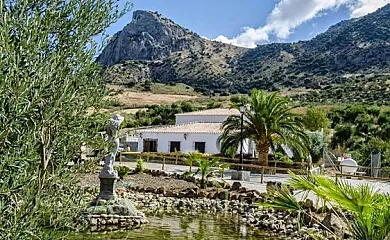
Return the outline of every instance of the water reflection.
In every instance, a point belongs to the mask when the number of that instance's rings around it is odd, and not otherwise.
[[[178,214],[158,212],[147,213],[147,216],[150,223],[139,229],[131,230],[120,232],[103,233],[99,232],[92,233],[76,234],[70,237],[69,239],[83,239],[87,240],[98,239],[103,239],[105,240],[112,239],[183,239],[190,240],[219,239],[234,240],[241,239],[245,240],[260,239],[281,239],[283,238],[270,237],[265,234],[244,225],[239,224],[239,219],[237,215],[227,213],[223,214],[218,214],[214,213],[208,214],[198,214],[184,213]]]

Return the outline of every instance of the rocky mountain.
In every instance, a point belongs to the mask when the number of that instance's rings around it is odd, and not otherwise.
[[[109,82],[128,84],[145,80],[165,83],[180,82],[193,86],[199,91],[209,93],[247,93],[254,87],[271,90],[276,90],[287,87],[292,88],[302,87],[319,89],[332,85],[347,82],[351,76],[370,74],[370,76],[377,74],[381,75],[390,73],[390,15],[390,4],[373,13],[362,17],[341,22],[331,27],[324,33],[320,34],[311,40],[294,43],[277,43],[260,45],[254,49],[246,49],[205,39],[155,12],[145,11],[135,11],[132,22],[121,31],[116,34],[111,42],[104,50],[97,60],[108,69]]]

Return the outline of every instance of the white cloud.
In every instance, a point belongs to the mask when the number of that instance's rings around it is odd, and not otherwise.
[[[336,9],[341,6],[347,6],[351,13],[351,17],[359,17],[374,11],[390,2],[390,0],[280,0],[268,17],[265,25],[256,29],[252,28],[246,27],[242,33],[231,39],[221,35],[214,40],[239,46],[253,48],[259,43],[268,41],[269,35],[273,35],[282,40],[287,39],[290,35],[293,29],[308,21],[325,13],[325,11]]]
[[[361,0],[356,3],[352,5],[351,4],[350,10],[351,8],[351,17],[355,18],[356,17],[360,17],[373,12],[382,7],[390,3],[390,0]]]

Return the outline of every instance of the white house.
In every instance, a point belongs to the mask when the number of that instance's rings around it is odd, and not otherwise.
[[[232,115],[240,115],[239,111],[235,109],[212,109],[208,110],[177,114],[176,115],[176,125],[139,130],[136,132],[138,136],[138,152],[161,152],[165,153],[178,151],[183,152],[188,152],[197,150],[204,153],[213,154],[220,153],[220,148],[217,140],[222,133],[221,126],[222,122]],[[251,141],[245,140],[243,146],[243,153],[253,153],[253,147]]]

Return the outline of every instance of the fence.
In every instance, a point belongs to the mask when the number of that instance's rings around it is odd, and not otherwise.
[[[270,161],[268,166],[262,166],[258,164],[253,164],[259,161],[256,159],[244,159],[242,164],[239,159],[234,158],[218,157],[220,163],[228,163],[231,169],[241,169],[241,167],[246,170],[250,170],[252,172],[256,172],[260,173],[260,182],[263,183],[264,181],[264,174],[267,173],[273,174],[280,173],[285,173],[292,172],[300,174],[307,174],[311,166],[311,164],[304,162],[299,162],[289,163],[278,161]],[[142,158],[145,162],[152,162],[161,163],[162,165],[161,169],[165,170],[165,164],[186,165],[184,162],[185,155],[183,154],[146,153],[134,152],[120,152],[119,160],[121,163],[124,156],[129,156],[133,160]],[[205,156],[210,159],[215,156]],[[196,163],[193,164],[196,166]]]
[[[240,159],[235,158],[217,157],[220,159],[219,163],[228,163],[231,169],[241,169],[241,167],[245,170],[260,173],[261,178],[260,182],[263,183],[264,175],[265,173],[270,174],[293,172],[299,174],[305,174],[312,173],[319,174],[325,172],[325,165],[315,165],[305,162],[296,162],[290,163],[278,161],[269,161],[268,167],[259,165],[257,159],[243,159],[244,164],[241,164]],[[336,170],[331,175],[336,177],[336,179],[340,177],[358,177],[359,179],[376,180],[381,180],[386,181],[390,180],[390,167],[375,167],[355,166],[337,165],[332,168]],[[162,163],[162,170],[165,170],[165,164],[185,165],[184,160],[186,155],[179,153],[170,154],[160,153],[151,153],[129,152],[121,152],[119,156],[119,161],[121,162],[123,157],[127,156],[134,160],[141,158],[148,162]],[[346,167],[358,168],[356,172],[352,174],[344,171]],[[377,176],[371,176],[371,172],[378,172]],[[206,156],[206,158],[211,158],[215,156]]]

